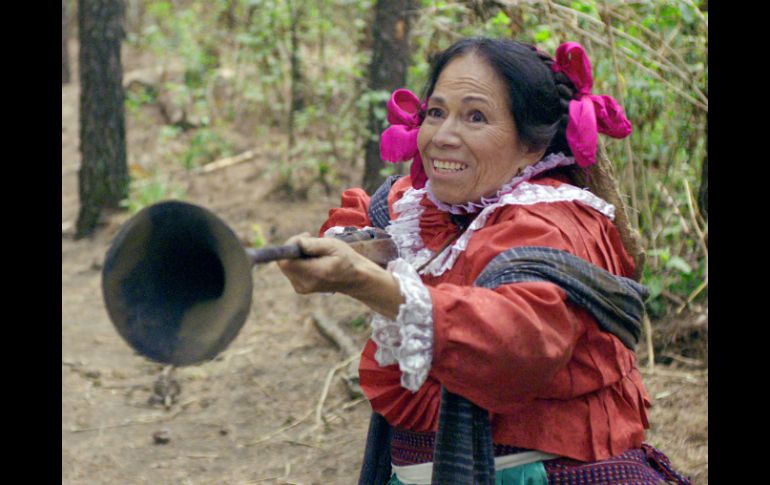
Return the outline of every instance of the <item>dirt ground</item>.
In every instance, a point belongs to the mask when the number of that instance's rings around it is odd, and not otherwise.
[[[327,295],[298,296],[273,264],[253,269],[254,303],[248,320],[232,345],[211,363],[168,370],[181,389],[172,401],[153,402],[154,386],[165,369],[135,354],[116,333],[108,319],[101,295],[101,268],[107,248],[127,213],[110,214],[93,237],[74,241],[71,229],[78,211],[77,172],[80,158],[78,144],[78,81],[62,86],[62,484],[244,485],[251,484],[354,484],[361,462],[370,409],[366,401],[349,393],[337,367],[346,358],[313,324],[312,315],[322,312],[341,326],[358,346],[366,339],[366,327],[350,324],[365,314],[365,307],[346,297]],[[279,244],[295,233],[316,230],[338,198],[320,192],[307,201],[284,202],[269,195],[268,155],[209,174],[177,174],[172,178],[187,188],[187,200],[210,208],[246,240],[253,223],[265,229],[267,244]],[[705,362],[679,358],[644,375],[653,404],[647,441],[667,452],[676,466],[700,484],[708,484],[708,372]],[[128,117],[127,124],[129,160],[151,160],[157,147],[147,144],[147,132],[155,128]],[[325,382],[332,372],[333,377],[326,393]],[[76,59],[76,45],[69,54]]]

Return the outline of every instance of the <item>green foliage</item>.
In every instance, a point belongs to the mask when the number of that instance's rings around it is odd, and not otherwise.
[[[129,197],[121,202],[121,205],[127,209],[132,215],[144,208],[161,201],[171,199],[184,199],[186,193],[185,189],[181,186],[163,179],[157,176],[154,176],[142,179],[132,179],[130,183]]]
[[[229,133],[237,132],[273,149],[280,147],[272,167],[291,190],[304,190],[316,183],[328,190],[359,180],[350,174],[360,171],[364,142],[380,135],[368,131],[370,115],[385,127],[385,103],[391,93],[366,90],[374,2],[347,0],[174,0],[142,0],[143,20],[128,33],[128,45],[141,52],[153,54],[166,73],[157,93],[139,90],[127,94],[126,106],[130,116],[140,116],[144,107],[165,96],[184,109],[191,126],[164,127],[158,139],[183,145],[177,162],[190,169],[235,151]],[[585,46],[593,65],[594,93],[610,94],[621,102],[635,129],[631,137],[619,141],[600,137],[630,205],[632,224],[640,230],[648,257],[642,281],[653,290],[648,305],[653,316],[662,316],[685,301],[707,298],[707,224],[694,206],[692,193],[698,190],[701,163],[706,154],[705,125],[708,108],[707,11],[706,2],[563,0],[548,2],[480,2],[468,0],[419,0],[410,35],[411,61],[405,86],[420,95],[429,73],[428,58],[463,36],[480,35],[514,38],[553,53],[560,43],[574,39]],[[149,186],[133,188],[149,193],[171,189]],[[384,172],[393,173],[397,166],[386,166]],[[292,76],[292,58],[299,69]]]
[[[130,89],[126,91],[125,106],[129,114],[137,115],[142,107],[153,104],[157,101],[157,92],[153,89],[143,86],[137,89]]]
[[[251,247],[256,248],[260,248],[266,245],[264,234],[262,230],[260,225],[256,223],[251,225],[251,240],[250,238]]]
[[[621,141],[600,137],[621,185],[621,193],[628,197],[633,225],[639,229],[648,256],[642,282],[652,288],[648,306],[652,315],[658,317],[685,302],[707,297],[707,255],[703,238],[708,226],[694,206],[692,192],[699,185],[700,167],[705,155],[705,125],[707,113],[707,11],[698,10],[698,2],[668,2],[661,0],[645,2],[564,1],[548,2],[517,2],[509,6],[498,4],[480,10],[477,2],[422,0],[423,13],[414,29],[414,61],[409,73],[409,84],[421,87],[427,78],[429,56],[447,47],[461,36],[476,35],[507,37],[533,44],[552,54],[561,42],[577,41],[584,45],[592,62],[595,93],[610,94],[621,102],[634,128],[633,136]]]
[[[210,128],[203,128],[196,131],[192,137],[186,150],[182,155],[181,160],[184,167],[189,170],[213,161],[219,158],[232,155],[232,144],[225,138],[216,131]]]

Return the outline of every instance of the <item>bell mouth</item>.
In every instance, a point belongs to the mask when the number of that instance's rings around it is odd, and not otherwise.
[[[117,235],[105,259],[102,278],[104,297],[109,316],[121,336],[140,354],[159,362],[177,365],[188,365],[213,358],[234,339],[246,319],[251,303],[252,284],[249,261],[235,234],[214,214],[198,206],[178,201],[167,201],[145,208],[128,221]]]

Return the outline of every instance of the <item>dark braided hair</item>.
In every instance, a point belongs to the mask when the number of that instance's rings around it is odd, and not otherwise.
[[[561,152],[568,156],[573,155],[566,139],[566,130],[569,117],[569,103],[577,89],[564,73],[555,73],[550,69],[555,59],[533,46],[508,39],[496,39],[481,37],[474,37],[460,40],[433,58],[430,75],[425,87],[423,100],[430,97],[442,71],[452,59],[467,54],[474,53],[484,58],[507,85],[509,94],[509,108],[515,122],[519,138],[531,149],[535,151],[545,149],[545,155]],[[573,182],[576,178],[574,167],[565,167],[565,170],[556,169],[565,174]]]
[[[533,46],[529,46],[546,66],[551,73],[559,95],[559,101],[562,112],[559,121],[559,127],[546,153],[555,153],[562,152],[567,155],[571,155],[571,151],[566,139],[566,131],[569,120],[569,103],[575,97],[576,89],[572,81],[562,72],[553,72],[552,67],[555,61],[551,56]]]

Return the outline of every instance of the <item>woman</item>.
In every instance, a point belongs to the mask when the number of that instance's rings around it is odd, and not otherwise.
[[[320,234],[327,237],[350,227],[383,227],[397,244],[400,257],[383,269],[333,238],[293,237],[310,259],[278,263],[299,293],[341,291],[373,309],[372,336],[363,350],[359,381],[374,410],[360,483],[420,484],[425,483],[659,483],[666,479],[684,482],[660,452],[642,443],[649,404],[634,355],[645,290],[630,279],[636,268],[613,221],[615,207],[574,183],[595,161],[597,130],[619,139],[632,131],[621,107],[610,97],[592,95],[590,65],[581,46],[572,42],[559,47],[555,60],[529,46],[510,41],[475,38],[460,41],[436,57],[423,102],[406,90],[396,90],[389,104],[390,127],[382,136],[382,156],[389,161],[413,161],[410,176],[389,179],[371,198],[360,188],[343,192],[341,209],[333,209]]]

